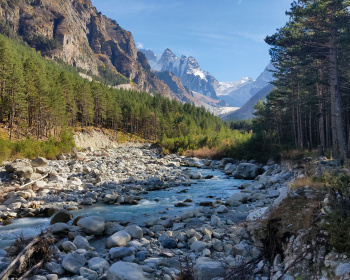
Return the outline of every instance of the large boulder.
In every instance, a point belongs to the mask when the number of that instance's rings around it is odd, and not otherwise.
[[[241,179],[252,180],[256,178],[259,174],[259,168],[257,165],[249,163],[242,163],[240,164],[239,164],[236,170],[233,174],[234,178],[237,179]]]
[[[106,244],[106,248],[111,249],[109,248],[116,247],[123,247],[131,240],[131,236],[126,231],[122,230],[114,234],[107,239]]]
[[[100,235],[104,232],[105,228],[105,220],[103,217],[97,216],[89,216],[91,217],[87,217],[80,219],[77,223],[77,224],[81,230],[88,234],[99,235]]]
[[[146,278],[142,269],[138,264],[119,261],[119,262],[116,263],[112,265],[108,271],[106,278],[108,280],[146,280]]]
[[[70,221],[73,217],[73,215],[68,211],[64,209],[61,210],[55,214],[51,220],[51,224],[60,223],[66,223]]]
[[[224,170],[224,171],[226,175],[230,175],[236,170],[237,166],[235,164],[229,163],[225,165]]]
[[[213,260],[209,258],[203,257],[204,258],[200,258],[196,261],[196,265],[194,267],[194,272],[196,279],[206,280],[210,280],[219,277],[224,277],[225,275],[225,269],[223,265],[218,261],[213,261]]]
[[[76,253],[72,253],[68,254],[63,258],[62,265],[65,270],[74,274],[78,274],[81,267],[84,267],[86,260],[84,256]]]
[[[44,167],[48,165],[48,161],[45,158],[41,157],[37,157],[37,158],[31,161],[31,165],[34,167]]]

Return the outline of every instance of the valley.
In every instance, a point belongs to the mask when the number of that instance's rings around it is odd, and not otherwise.
[[[193,1],[166,2],[138,0],[131,2],[105,0],[95,3],[97,7],[107,7],[105,16],[88,0],[0,0],[0,280],[258,280],[350,280],[350,126],[349,63],[350,3],[344,0],[295,0],[285,14],[282,1],[202,1],[199,6]],[[149,43],[135,42],[134,34]]]

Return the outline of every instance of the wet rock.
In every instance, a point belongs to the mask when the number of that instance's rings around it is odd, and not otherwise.
[[[88,234],[99,235],[101,235],[105,229],[105,221],[103,217],[97,216],[89,216],[91,217],[87,217],[80,219],[77,223],[77,224],[81,230]]]
[[[112,265],[108,271],[106,278],[108,280],[146,280],[146,278],[142,269],[140,266],[134,263],[129,263],[120,261]]]
[[[56,213],[51,220],[50,224],[61,223],[66,223],[70,221],[73,217],[73,215],[68,211],[63,209]]]

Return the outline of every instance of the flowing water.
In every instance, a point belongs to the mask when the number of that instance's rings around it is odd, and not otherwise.
[[[224,201],[234,193],[239,191],[238,187],[247,181],[234,179],[227,176],[220,170],[200,169],[202,176],[213,175],[214,178],[207,180],[193,180],[192,186],[182,186],[170,188],[165,190],[155,191],[140,195],[142,199],[138,205],[124,205],[118,206],[112,205],[98,204],[71,212],[75,216],[90,216],[94,215],[103,216],[106,221],[119,221],[136,223],[143,226],[144,221],[153,216],[162,216],[167,215],[174,216],[198,207],[198,203],[205,201],[213,201],[219,197]],[[10,245],[17,236],[23,235],[24,237],[35,236],[43,229],[49,226],[50,222],[50,218],[23,218],[21,219],[13,219],[12,224],[7,226],[0,226],[0,248]],[[177,203],[187,199],[192,199],[190,206],[178,208],[173,206]]]

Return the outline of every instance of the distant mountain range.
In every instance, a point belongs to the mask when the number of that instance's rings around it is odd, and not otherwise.
[[[147,58],[151,67],[155,73],[161,73],[165,71],[168,71],[179,77],[185,88],[189,90],[196,99],[203,101],[195,104],[204,106],[215,113],[220,114],[221,110],[214,109],[210,107],[241,107],[247,102],[256,94],[267,86],[273,79],[272,73],[269,71],[274,67],[270,64],[255,81],[249,77],[242,77],[239,81],[229,82],[218,82],[216,78],[207,71],[203,70],[197,61],[194,57],[187,57],[183,55],[179,58],[171,49],[167,48],[161,55],[157,55],[151,50],[139,49]],[[201,95],[211,98],[211,102],[207,102]],[[218,100],[214,106],[212,100]],[[156,74],[160,77],[164,74]]]
[[[265,70],[255,82],[247,76],[235,82],[220,82],[207,71],[203,70],[195,58],[175,55],[170,49],[166,49],[161,55],[157,55],[151,50],[138,50],[136,46],[131,32],[125,30],[115,21],[99,13],[89,0],[70,1],[60,0],[55,1],[49,0],[31,1],[17,0],[15,5],[13,0],[2,0],[0,7],[0,16],[4,20],[0,22],[0,30],[6,31],[7,26],[31,46],[42,52],[45,56],[57,59],[62,59],[69,64],[85,70],[89,79],[91,75],[101,76],[114,74],[123,76],[123,82],[133,81],[128,86],[134,89],[147,91],[151,94],[159,93],[166,97],[184,102],[194,103],[198,106],[203,106],[219,115],[223,111],[233,111],[229,107],[241,107],[253,97],[256,93],[265,88],[272,79],[271,73]]]
[[[241,83],[239,87],[235,88],[231,91],[228,90],[224,92],[225,94],[218,96],[223,100],[229,105],[235,107],[241,107],[247,102],[256,94],[263,89],[273,81],[273,73],[270,71],[274,69],[273,68],[272,64],[269,64],[259,76],[255,81],[248,78],[244,79],[245,83]]]

